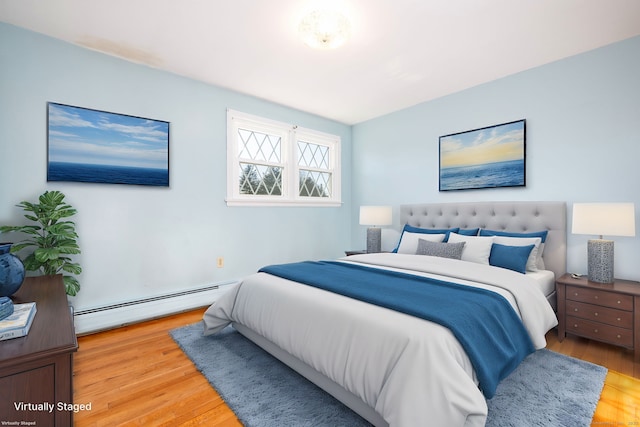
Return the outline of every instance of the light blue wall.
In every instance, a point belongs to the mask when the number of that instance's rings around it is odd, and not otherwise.
[[[635,202],[637,217],[640,207],[640,36],[628,40],[498,80],[357,125],[353,129],[353,188],[353,242],[364,242],[364,227],[357,225],[357,210],[360,205],[375,204],[388,204],[396,207],[395,220],[398,229],[397,206],[404,203],[509,200],[550,200],[567,202],[570,225],[572,202]],[[438,193],[438,136],[511,121],[526,118],[526,140],[527,188],[473,190]],[[615,237],[616,276],[640,280],[640,238]],[[586,240],[591,237],[568,234],[568,271],[586,272]],[[396,235],[387,230],[387,245]]]
[[[640,151],[638,124],[640,116],[640,38],[636,38],[502,79],[351,127],[244,95],[93,52],[5,24],[0,24],[0,224],[21,222],[23,213],[13,205],[22,200],[33,199],[46,189],[60,189],[80,212],[77,221],[83,253],[79,259],[85,270],[80,278],[83,288],[74,302],[77,310],[236,279],[267,263],[338,257],[344,250],[364,247],[364,227],[357,225],[360,204],[389,204],[395,207],[396,229],[398,204],[414,202],[484,200],[559,200],[571,203],[581,201],[632,201],[640,211],[638,155]],[[226,181],[226,108],[234,109],[342,136],[343,208],[228,208],[224,202]],[[171,122],[171,189],[127,186],[46,182],[46,103],[50,101],[152,118]],[[527,188],[438,193],[438,136],[523,118],[527,120]],[[616,238],[616,275],[640,280],[636,259],[640,251],[640,238]],[[569,271],[586,271],[586,236],[569,236]],[[225,256],[225,267],[219,270],[215,265],[216,257]],[[390,246],[396,236],[391,229],[384,234]]]
[[[79,310],[232,280],[253,272],[262,265],[304,259],[335,258],[350,246],[351,127],[261,100],[97,53],[8,25],[0,23],[0,225],[22,222],[22,212],[14,205],[23,200],[34,200],[45,190],[62,190],[79,212],[76,221],[83,253],[79,258],[84,270],[80,278],[82,290],[73,302]],[[226,206],[226,112],[228,108],[339,135],[342,139],[343,183],[342,192],[345,203],[342,208],[247,208]],[[48,101],[162,120],[170,121],[170,188],[74,183],[46,183],[46,109]],[[225,257],[225,268],[216,268],[216,258]]]

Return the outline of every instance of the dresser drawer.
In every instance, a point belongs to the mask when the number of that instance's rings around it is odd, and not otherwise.
[[[633,330],[622,328],[571,316],[567,316],[566,332],[596,340],[626,347],[633,348]]]
[[[632,329],[633,325],[633,313],[634,312],[614,309],[593,304],[589,304],[575,301],[567,300],[566,305],[567,315],[595,321],[623,328]]]
[[[611,292],[604,291],[597,289],[592,289],[573,286],[566,286],[566,299],[569,300],[584,302],[629,311],[633,311],[633,296]]]

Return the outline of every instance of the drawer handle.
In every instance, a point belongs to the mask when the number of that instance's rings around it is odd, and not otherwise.
[[[578,312],[578,308],[574,308],[574,312]]]
[[[616,302],[619,304],[621,304],[621,301],[619,300]]]
[[[619,340],[621,337],[621,335],[618,334],[617,337]]]
[[[594,298],[595,299],[597,300],[599,298],[598,295],[595,295]]]
[[[595,311],[594,316],[598,316],[598,312],[596,312]]]
[[[575,291],[574,296],[576,296],[577,298],[578,294],[577,291],[576,293]]]
[[[576,324],[574,324],[574,328],[578,328],[578,325]]]
[[[621,318],[617,318],[617,321],[621,321]]]
[[[594,333],[598,333],[598,329],[594,329]]]

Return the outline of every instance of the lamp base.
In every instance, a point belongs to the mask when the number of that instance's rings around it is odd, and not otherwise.
[[[593,282],[604,283],[614,283],[614,242],[610,240],[593,239],[588,241],[588,280]]]
[[[381,252],[381,228],[375,227],[371,227],[367,229],[367,240],[366,249],[367,253],[377,253]]]

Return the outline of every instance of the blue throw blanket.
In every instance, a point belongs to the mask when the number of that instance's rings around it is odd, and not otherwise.
[[[494,395],[498,383],[512,372],[526,356],[535,350],[530,338],[523,324],[506,299],[496,293],[482,289],[404,273],[330,261],[304,262],[263,267],[260,271],[322,289],[435,322],[450,329],[466,351],[474,367],[482,391],[487,399]]]

